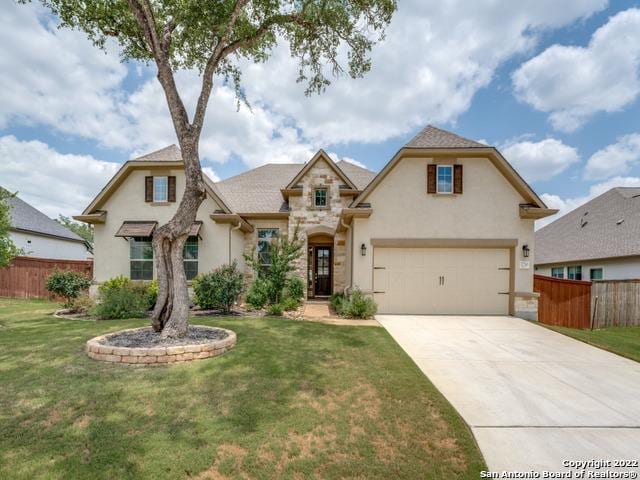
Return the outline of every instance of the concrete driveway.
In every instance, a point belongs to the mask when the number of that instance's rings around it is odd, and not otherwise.
[[[585,344],[526,321],[509,317],[435,316],[400,316],[378,315],[377,319],[451,403],[471,427],[491,471],[565,471],[563,461],[604,459],[640,461],[640,364]],[[632,466],[626,469],[607,468],[616,472],[627,470],[640,472],[639,468]],[[605,469],[586,468],[591,471],[601,472]]]

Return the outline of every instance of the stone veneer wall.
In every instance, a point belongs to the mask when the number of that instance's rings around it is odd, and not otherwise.
[[[303,191],[301,196],[292,196],[289,200],[290,211],[289,224],[289,234],[292,235],[298,224],[301,238],[307,246],[307,229],[319,226],[325,226],[335,231],[338,225],[342,209],[348,206],[354,200],[352,196],[340,196],[339,187],[344,183],[325,160],[319,159],[311,170],[303,177],[302,182]],[[346,232],[335,234],[333,249],[333,292],[339,292],[345,289],[346,283],[346,261],[347,257],[346,246]],[[316,188],[328,188],[328,206],[324,208],[315,208],[314,203],[314,192]],[[307,247],[303,253],[297,264],[297,272],[307,282]]]
[[[516,293],[515,295],[514,304],[515,316],[527,320],[534,321],[538,321],[538,304],[539,294],[535,293],[529,294],[520,294]]]

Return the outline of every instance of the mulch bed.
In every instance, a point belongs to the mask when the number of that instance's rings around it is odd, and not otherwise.
[[[214,340],[221,340],[226,338],[229,334],[224,330],[212,327],[190,326],[186,336],[179,338],[162,338],[160,334],[149,329],[141,330],[125,331],[100,340],[101,344],[117,347],[144,348],[155,347],[194,345],[209,343]]]

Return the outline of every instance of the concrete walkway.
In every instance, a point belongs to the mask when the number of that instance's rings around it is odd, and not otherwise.
[[[460,413],[472,430],[491,471],[566,471],[563,461],[604,459],[640,461],[640,364],[519,319],[507,317],[415,316],[392,316],[378,315],[377,319]],[[640,472],[639,468],[632,466],[626,470]],[[618,473],[626,469],[607,468]]]

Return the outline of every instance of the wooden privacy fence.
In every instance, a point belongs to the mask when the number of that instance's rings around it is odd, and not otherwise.
[[[540,294],[538,306],[538,321],[545,324],[574,328],[590,328],[591,322],[591,282],[559,279],[534,274],[534,291]]]
[[[52,298],[45,285],[46,279],[55,269],[64,270],[72,270],[80,272],[92,279],[93,271],[93,260],[60,260],[26,257],[16,257],[9,267],[0,269],[0,296],[24,298]]]
[[[640,326],[640,280],[636,279],[634,280],[614,280],[594,281],[592,286],[593,308],[593,318],[594,328],[601,328],[615,326]]]

